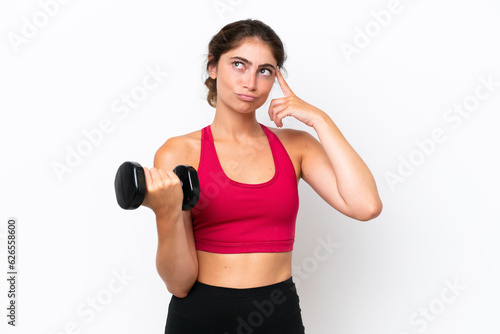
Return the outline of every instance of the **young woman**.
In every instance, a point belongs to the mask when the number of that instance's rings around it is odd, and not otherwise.
[[[216,109],[214,121],[202,130],[169,139],[156,152],[153,169],[146,169],[147,194],[143,204],[155,211],[158,233],[157,269],[169,292],[173,294],[169,307],[165,333],[304,333],[298,298],[291,275],[292,253],[298,204],[297,183],[301,177],[333,208],[354,219],[366,221],[378,216],[383,207],[372,174],[327,114],[297,97],[284,79],[281,69],[285,60],[285,53],[282,42],[271,28],[258,20],[243,20],[226,25],[213,37],[209,45],[207,64],[208,77],[205,83],[209,90],[207,101]],[[181,212],[182,194],[179,178],[171,171],[178,164],[192,165],[198,171],[201,189],[200,201],[191,212]],[[268,128],[257,122],[255,111],[266,102],[276,79],[285,96],[272,100],[268,112],[270,118],[278,128]],[[283,128],[283,117],[293,117],[313,128],[319,137],[319,142],[307,132]]]

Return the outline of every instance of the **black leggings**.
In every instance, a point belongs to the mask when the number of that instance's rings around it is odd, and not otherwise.
[[[255,288],[237,289],[213,286],[204,284],[196,281],[188,295],[182,299],[172,296],[169,306],[165,334],[257,334],[261,333],[284,334],[304,334],[305,330],[302,321],[299,299],[293,279],[289,278],[285,281],[271,285]]]

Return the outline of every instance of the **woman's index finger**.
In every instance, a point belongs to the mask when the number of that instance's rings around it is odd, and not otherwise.
[[[293,92],[287,83],[278,67],[276,70],[276,77],[280,86],[281,89],[285,95],[285,96],[292,95],[293,95]]]

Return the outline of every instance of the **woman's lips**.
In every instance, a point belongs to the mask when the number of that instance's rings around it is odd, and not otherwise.
[[[236,94],[241,100],[248,101],[253,101],[258,98],[255,96],[243,94]]]

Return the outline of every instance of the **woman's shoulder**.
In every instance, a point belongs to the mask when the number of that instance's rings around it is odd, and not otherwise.
[[[307,155],[308,155],[313,147],[317,147],[319,143],[315,137],[314,137],[306,131],[294,129],[286,128],[269,128],[278,138],[283,145],[289,156],[294,164],[296,168],[296,172],[300,175],[300,167],[302,159]]]
[[[287,145],[296,147],[297,146],[301,147],[310,142],[317,140],[313,136],[306,131],[294,129],[286,128],[278,128],[266,127],[276,135],[285,146]]]
[[[192,167],[197,168],[199,164],[201,145],[201,130],[197,130],[186,134],[172,137],[167,139],[160,147],[157,151],[154,158],[155,166],[165,167],[171,169],[180,164],[194,166]]]

